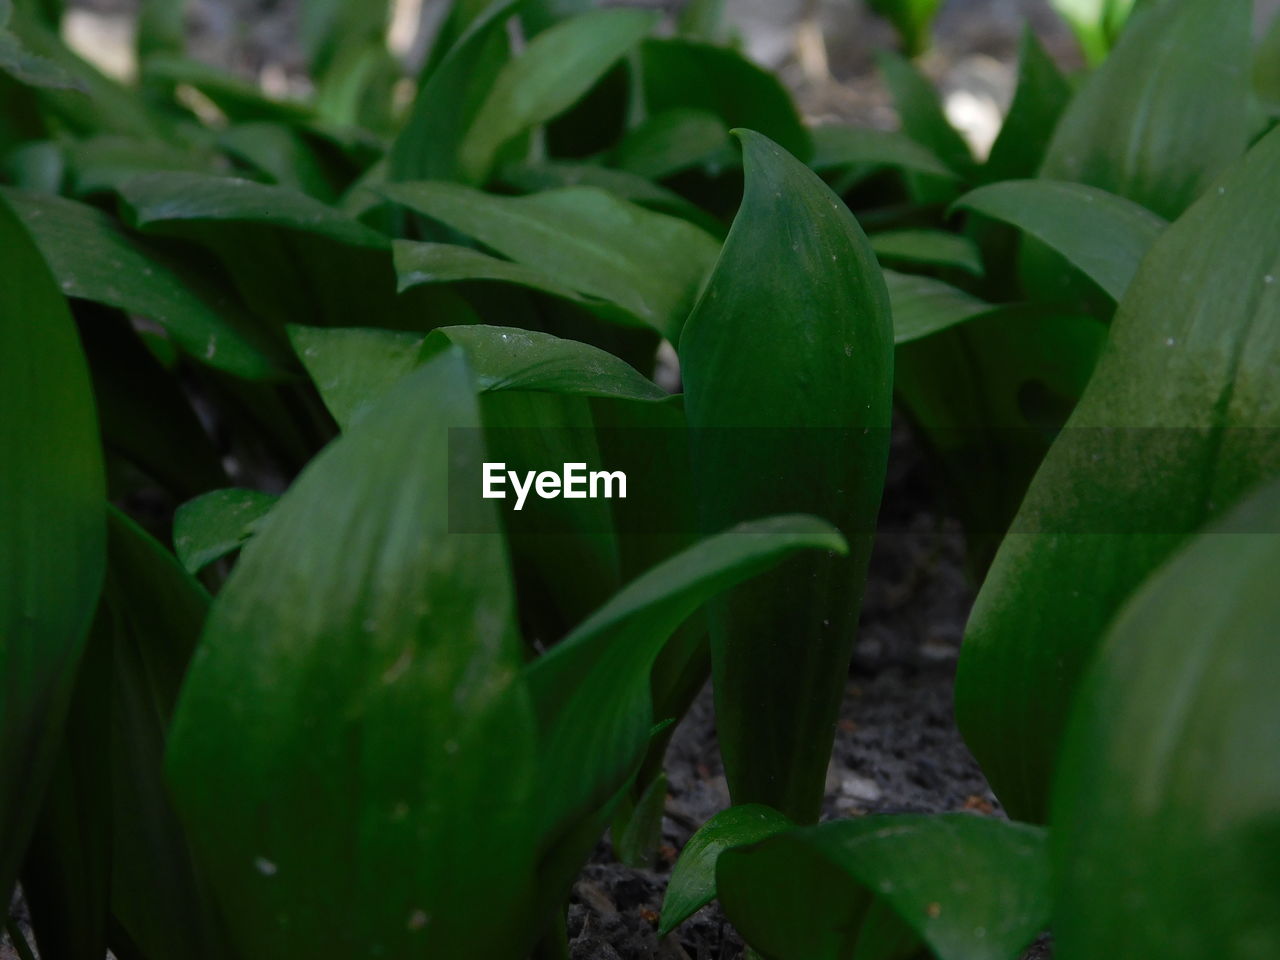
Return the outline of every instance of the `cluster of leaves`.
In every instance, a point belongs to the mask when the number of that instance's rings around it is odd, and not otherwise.
[[[0,548],[0,891],[21,879],[45,957],[261,957],[564,956],[563,906],[572,881],[607,827],[625,860],[647,858],[663,811],[665,738],[710,673],[733,808],[706,824],[678,862],[663,916],[668,931],[715,895],[754,950],[773,958],[1012,958],[1051,921],[1061,956],[1269,957],[1280,951],[1274,902],[1280,779],[1261,746],[1277,730],[1274,574],[1280,518],[1280,397],[1280,143],[1275,30],[1253,58],[1249,0],[1158,0],[1142,5],[1103,64],[1074,88],[1028,33],[1014,103],[989,159],[977,161],[912,63],[887,54],[881,64],[902,116],[902,132],[805,125],[778,80],[719,43],[718,2],[692,3],[674,36],[654,37],[655,15],[575,0],[457,0],[403,110],[393,109],[401,70],[382,45],[385,4],[308,3],[304,34],[316,91],[307,103],[272,99],[234,77],[184,59],[172,3],[145,4],[136,89],[110,82],[59,43],[54,3],[0,3],[0,357],[0,498],[6,513]],[[935,457],[982,582],[956,691],[964,733],[1015,822],[952,814],[816,823],[885,471],[894,402]],[[534,501],[519,515],[455,489],[487,459],[524,471],[574,461],[628,472],[627,500]],[[659,355],[676,349],[683,392],[660,389]]]

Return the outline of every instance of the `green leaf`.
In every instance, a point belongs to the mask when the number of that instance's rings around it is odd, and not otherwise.
[[[328,203],[337,199],[340,174],[332,162],[327,163],[312,141],[299,129],[273,122],[251,122],[236,125],[223,132],[218,141],[221,148],[262,173],[269,181],[307,194]]]
[[[278,500],[278,496],[248,489],[231,488],[211,491],[181,505],[176,511],[173,522],[173,537],[178,560],[188,573],[195,574],[209,564],[241,548],[257,530]]]
[[[810,165],[815,171],[824,172],[852,166],[885,167],[896,167],[905,171],[952,179],[957,176],[928,149],[902,133],[839,125],[822,125],[813,130],[815,149]]]
[[[979,251],[975,243],[967,237],[939,230],[906,229],[876,233],[869,236],[872,248],[882,262],[958,269],[979,277],[984,273]]]
[[[928,48],[930,28],[942,0],[871,0],[871,9],[890,20],[901,37],[906,55],[914,57],[922,53]]]
[[[735,803],[765,802],[801,822],[816,818],[860,604],[866,563],[884,475],[891,404],[893,334],[888,295],[867,239],[845,206],[814,173],[760,134],[741,130],[746,177],[745,196],[718,263],[685,329],[680,348],[695,485],[703,529],[715,530],[753,516],[801,510],[832,521],[852,543],[851,557],[807,556],[715,605],[712,615],[712,647],[720,744]]]
[[[321,236],[356,247],[383,248],[390,246],[389,239],[329,206],[296,190],[238,179],[185,172],[143,174],[121,185],[120,191],[137,227],[144,228],[174,221],[220,221],[261,224]]]
[[[601,188],[621,199],[680,217],[719,237],[723,237],[725,226],[711,215],[673,191],[635,174],[591,164],[546,162],[532,165],[508,166],[501,169],[500,180],[519,191],[529,193],[574,186],[588,186]]]
[[[20,220],[2,199],[0,204],[0,355],[6,358],[6,374],[0,380],[0,459],[0,503],[5,504],[6,519],[0,533],[0,675],[8,679],[0,691],[0,707],[6,720],[0,730],[0,895],[9,896],[34,822],[43,786],[52,771],[79,661],[102,581],[105,552],[105,495],[101,449],[88,371],[72,318],[55,282]]]
[[[702,164],[731,150],[728,129],[719,116],[704,110],[685,108],[677,108],[653,115],[627,135],[613,152],[613,163],[623,170],[654,180],[661,179]]]
[[[650,674],[654,661],[675,629],[711,597],[767,570],[798,551],[843,553],[846,542],[830,525],[811,517],[789,516],[747,523],[703,540],[637,578],[551,650],[527,668],[526,674],[538,722],[541,762],[539,778],[545,837],[556,837],[611,798],[626,783],[643,756],[654,720],[651,714]]]
[[[443,182],[387,185],[382,190],[390,199],[476,239],[487,247],[523,265],[540,271],[551,281],[581,293],[611,301],[674,342],[719,248],[713,238],[687,222],[626,203],[599,189],[587,187],[569,188],[520,197],[502,197]]]
[[[96,679],[111,684],[110,750],[113,770],[110,779],[112,821],[112,912],[130,942],[147,957],[187,957],[210,960],[230,954],[204,878],[193,864],[188,841],[170,801],[163,773],[165,741],[173,709],[208,609],[209,599],[203,588],[181,569],[171,554],[124,516],[113,510],[109,514],[109,563],[101,627],[109,633],[114,663],[111,672]]]
[[[1020,46],[1018,82],[1012,102],[986,162],[979,171],[979,180],[989,183],[1035,176],[1041,167],[1046,149],[1056,127],[1071,98],[1071,86],[1029,26],[1024,29]]]
[[[670,110],[682,108],[702,110],[719,116],[727,128],[746,127],[767,136],[801,159],[807,160],[813,152],[812,140],[789,94],[776,75],[760,67],[734,49],[683,39],[648,39],[641,46],[641,70],[645,108],[651,116]]]
[[[996,307],[946,283],[926,277],[887,271],[883,272],[892,308],[895,345],[900,345],[928,337],[941,331],[992,312]]]
[[[1053,249],[1118,302],[1123,297],[1148,250],[1168,225],[1166,221],[1137,204],[1107,192],[1080,184],[1041,179],[1003,182],[982,187],[960,198],[952,207],[968,209],[1019,228]]]
[[[451,472],[480,468],[479,414],[465,361],[454,351],[438,355],[405,379],[307,467],[277,506],[268,525],[251,541],[213,607],[176,711],[168,752],[168,779],[241,952],[292,959],[333,954],[419,957],[425,948],[451,956],[523,956],[539,931],[529,929],[524,911],[533,853],[534,718],[518,679],[521,657],[504,546],[497,535],[469,535],[463,548],[449,531],[452,520],[468,526],[495,524],[490,501],[449,498]],[[474,924],[474,904],[482,901],[495,908],[494,923]]]
[[[290,328],[290,336],[329,411],[344,430],[394,384],[428,358],[451,344],[464,349],[473,370],[479,392],[524,391],[651,402],[669,401],[669,396],[623,361],[588,344],[515,328],[472,325],[441,328],[424,337],[410,333],[365,329]]]
[[[72,191],[78,197],[100,192],[117,192],[121,184],[141,173],[183,170],[208,173],[218,172],[221,159],[210,149],[196,149],[192,145],[178,146],[162,141],[112,135],[103,135],[68,143],[65,147]]]
[[[556,282],[540,271],[508,260],[499,259],[469,247],[450,244],[396,240],[392,246],[398,281],[398,289],[402,291],[421,284],[444,283],[479,280],[514,284],[584,305],[595,304],[608,310],[611,304],[583,296]]]
[[[476,318],[470,306],[451,290],[424,288],[397,297],[390,238],[305,194],[283,187],[195,174],[148,174],[127,181],[120,190],[136,224],[149,231],[181,237],[212,249],[231,275],[243,300],[274,337],[284,338],[284,325],[300,322],[331,326],[350,326],[353,317],[369,317],[385,328],[421,330],[448,323],[468,322]]]
[[[0,25],[0,69],[18,82],[27,86],[84,91],[84,85],[67,71],[53,61],[32,53],[25,49],[20,39]]]
[[[1212,956],[1238,960],[1275,955],[1280,949],[1280,921],[1273,907],[1280,842],[1280,787],[1273,747],[1280,714],[1272,680],[1280,669],[1280,647],[1275,643],[1280,607],[1274,576],[1280,565],[1280,487],[1273,482],[1185,547],[1147,581],[1120,611],[1080,685],[1065,737],[1054,790],[1053,849],[1060,890],[1054,914],[1055,955],[1068,960],[1104,955],[1157,956],[1180,960]]]
[[[462,173],[469,182],[482,183],[487,179],[500,148],[514,137],[560,114],[587,93],[601,76],[655,26],[656,16],[650,12],[631,9],[609,9],[589,12],[569,19],[538,34],[520,56],[508,62],[499,73],[461,144],[459,161]]]
[[[672,871],[663,900],[659,936],[665,936],[716,897],[716,865],[721,854],[731,849],[756,843],[795,826],[786,816],[764,805],[747,804],[729,808],[713,816],[690,837]]]
[[[474,370],[477,386],[487,392],[520,390],[588,397],[601,397],[652,403],[670,400],[669,395],[617,357],[589,345],[539,332],[482,325],[440,328],[429,335],[424,346],[424,355],[450,344],[462,348]]]
[[[947,120],[937,93],[927,78],[912,64],[897,54],[885,51],[878,54],[877,61],[892,94],[904,132],[915,141],[929,150],[951,169],[963,175],[970,174],[975,166],[970,149],[958,131]]]
[[[448,50],[437,62],[434,54],[423,75],[424,79],[404,127],[389,151],[389,176],[392,181],[461,178],[460,148],[509,54],[509,43],[503,27],[520,0],[497,0],[484,6],[469,0],[457,3],[442,30]],[[457,42],[447,43],[455,35]]]
[[[939,960],[1014,960],[1047,924],[1051,905],[1047,833],[1034,827],[966,814],[905,815],[851,819],[787,831],[755,845],[728,850],[718,859],[717,878],[718,895],[730,920],[751,946],[775,960],[836,960],[843,957],[897,957],[913,955],[902,948],[918,937]]]
[[[70,200],[3,189],[0,193],[26,223],[65,295],[106,304],[159,322],[180,347],[198,362],[250,380],[284,377],[289,362],[281,349],[264,337],[233,293],[221,287],[199,263],[183,257],[171,247],[128,233],[113,219],[91,207]]]
[[[1168,219],[1176,218],[1224,168],[1245,151],[1250,127],[1246,65],[1251,52],[1249,0],[1171,0],[1154,5],[1137,18],[1106,62],[1087,79],[1063,115],[1047,153],[1041,173],[1046,178],[1084,183],[1137,202]]]
[[[372,406],[377,403],[396,382],[418,367],[424,336],[416,333],[362,328],[322,328],[290,326],[289,335],[299,358],[313,381],[331,415],[344,431]]]
[[[1155,243],[1121,303],[1105,353],[1075,413],[1035,478],[1008,536],[976,601],[962,650],[957,687],[957,713],[964,735],[1005,806],[1022,818],[1043,818],[1052,766],[1072,693],[1106,625],[1128,594],[1188,536],[1262,480],[1280,471],[1277,450],[1256,436],[1280,426],[1280,403],[1271,385],[1280,350],[1275,334],[1280,309],[1280,181],[1273,175],[1280,162],[1280,130],[1263,139]]]

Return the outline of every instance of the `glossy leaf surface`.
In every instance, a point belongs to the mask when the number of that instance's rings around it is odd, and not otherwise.
[[[963,733],[1006,807],[1025,819],[1045,817],[1049,779],[1072,692],[1109,619],[1133,589],[1192,532],[1280,468],[1274,437],[1280,425],[1280,404],[1272,386],[1280,358],[1280,182],[1273,174],[1280,162],[1280,130],[1267,136],[1155,243],[1121,303],[1108,344],[1083,398],[1033,483],[973,609],[960,659],[956,706]]]
[[[1123,296],[1150,247],[1167,226],[1166,221],[1137,204],[1101,190],[1076,183],[1039,179],[1006,181],[977,189],[956,201],[954,207],[968,209],[1019,228],[1054,249],[1118,302]]]
[[[741,130],[746,176],[745,197],[715,270],[687,325],[680,346],[696,495],[704,530],[717,530],[753,516],[802,510],[832,521],[851,541],[851,558],[803,557],[713,607],[711,622],[719,737],[734,801],[767,803],[801,822],[816,817],[860,601],[871,530],[878,510],[888,439],[893,337],[887,292],[866,237],[844,205],[815,174],[762,135]]]
[[[721,854],[735,847],[753,844],[791,828],[793,824],[787,817],[764,805],[747,804],[729,808],[717,814],[701,826],[690,838],[683,849],[669,879],[663,902],[659,936],[666,935],[716,897],[716,865]]]
[[[1172,0],[1155,4],[1136,17],[1110,58],[1084,82],[1060,121],[1040,172],[1044,177],[1085,183],[1137,202],[1163,217],[1173,218],[1183,211],[1247,145],[1250,32],[1249,0]]]
[[[250,538],[278,500],[277,496],[249,489],[232,488],[212,491],[181,505],[176,511],[173,522],[174,545],[178,560],[188,573],[195,574],[212,562],[237,550]]]
[[[1265,957],[1280,951],[1280,921],[1274,909],[1275,865],[1280,857],[1280,775],[1274,751],[1280,712],[1271,681],[1280,669],[1280,647],[1275,643],[1280,607],[1274,576],[1280,567],[1280,486],[1272,483],[1182,550],[1148,580],[1119,613],[1081,685],[1066,734],[1053,798],[1054,855],[1061,888],[1054,919],[1055,955],[1073,960],[1109,952],[1183,960],[1211,956],[1240,960]]]
[[[548,279],[582,293],[612,301],[674,341],[716,254],[718,246],[713,238],[687,222],[626,203],[601,190],[584,187],[550,191],[523,197],[501,197],[446,183],[416,183],[387,186],[385,193],[394,201],[441,222],[521,264],[542,272]]]
[[[300,958],[341,950],[352,956],[411,957],[422,953],[515,955],[529,946],[520,918],[531,864],[528,793],[533,781],[533,718],[516,682],[520,660],[504,546],[495,535],[468,536],[464,547],[448,528],[459,509],[491,510],[489,500],[449,504],[449,474],[484,457],[476,443],[450,443],[450,428],[480,426],[473,385],[459,352],[440,354],[408,377],[308,466],[249,545],[215,603],[177,709],[168,753],[168,771],[180,812],[196,840],[237,944],[247,953]],[[498,906],[505,923],[475,926],[470,907],[480,900]]]
[[[622,8],[591,11],[569,19],[538,34],[521,55],[507,63],[496,78],[459,149],[462,172],[470,182],[484,182],[502,145],[521,133],[561,113],[590,90],[597,80],[653,27],[657,17],[648,11]]]

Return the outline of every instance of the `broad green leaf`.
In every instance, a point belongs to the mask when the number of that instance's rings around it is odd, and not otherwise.
[[[605,397],[646,402],[668,401],[669,396],[620,359],[587,344],[522,329],[480,325],[439,328],[425,338],[416,334],[367,329],[331,329],[292,327],[289,335],[328,409],[343,429],[358,419],[362,412],[381,398],[392,385],[432,355],[451,344],[463,349],[473,370],[477,389],[483,392],[514,391],[542,392],[589,397]]]
[[[1084,183],[1137,202],[1167,219],[1176,218],[1224,168],[1246,150],[1249,131],[1250,0],[1170,0],[1143,11],[1124,34],[1113,54],[1087,79],[1062,116],[1040,172],[1046,178]]]
[[[122,183],[142,173],[177,171],[217,173],[226,160],[209,149],[198,149],[191,145],[178,146],[162,141],[112,135],[102,135],[65,144],[70,183],[74,195],[81,196],[102,192],[116,192]]]
[[[581,293],[611,301],[674,342],[719,248],[714,238],[685,221],[637,207],[594,187],[567,188],[521,197],[502,197],[447,183],[390,184],[382,189],[388,198],[471,237],[500,254],[544,274],[549,280]]]
[[[344,432],[365,412],[380,400],[394,384],[418,367],[424,336],[418,333],[359,328],[325,328],[290,326],[288,333],[298,357],[310,376],[327,408]]]
[[[669,879],[662,906],[659,936],[665,936],[716,897],[716,865],[721,854],[736,847],[754,844],[795,826],[786,816],[764,805],[747,804],[729,808],[715,815],[700,827],[686,843]]]
[[[914,955],[908,947],[916,937],[940,960],[1015,960],[1047,924],[1051,906],[1048,838],[1045,831],[1030,826],[966,814],[906,815],[857,818],[786,831],[755,845],[727,850],[720,856],[716,873],[719,898],[728,916],[749,944],[773,960],[835,960],[846,957],[890,958]]]
[[[197,262],[154,241],[126,232],[116,221],[92,207],[57,197],[40,196],[6,189],[0,192],[24,221],[66,295],[112,306],[153,320],[162,325],[177,344],[198,362],[250,380],[284,377],[288,362],[282,350],[253,327],[253,320],[232,292],[222,288]]]
[[[397,296],[390,238],[311,197],[291,189],[240,180],[183,173],[145,175],[129,180],[120,189],[134,223],[148,231],[181,237],[213,250],[231,275],[241,297],[272,335],[282,338],[286,324],[302,322],[325,326],[346,326],[365,316],[385,328],[423,330],[444,324],[468,322],[476,317],[469,305],[450,289],[425,287]]]
[[[1012,102],[985,164],[979,169],[979,180],[990,183],[1034,176],[1042,165],[1045,151],[1062,114],[1071,99],[1071,86],[1031,29],[1025,27],[1020,45],[1018,82]]]
[[[449,956],[522,956],[536,934],[522,918],[532,864],[531,821],[535,725],[518,678],[521,658],[504,547],[497,535],[453,536],[450,522],[493,525],[492,504],[477,498],[449,502],[452,471],[480,468],[479,415],[469,374],[459,352],[447,352],[412,373],[307,467],[245,551],[212,610],[175,714],[167,757],[170,784],[239,949],[247,955],[298,958],[326,955],[420,957],[424,950]],[[492,906],[494,922],[474,923],[476,902]]]
[[[398,240],[392,245],[398,281],[398,289],[402,291],[421,284],[446,283],[465,281],[492,281],[514,284],[582,304],[595,304],[607,308],[612,305],[583,296],[556,282],[540,271],[519,263],[494,257],[473,248],[450,244]]]
[[[976,276],[982,276],[983,267],[978,247],[968,237],[939,230],[909,229],[876,233],[869,236],[872,248],[882,262],[893,264],[905,264],[959,269]]]
[[[162,770],[166,736],[174,705],[207,612],[209,599],[203,588],[180,568],[172,555],[123,515],[113,510],[109,515],[109,565],[100,626],[109,633],[113,661],[110,673],[97,679],[111,684],[110,746],[113,770],[110,779],[112,822],[112,913],[130,942],[147,957],[187,957],[208,960],[229,955],[222,929],[204,880],[194,867],[188,841],[170,801]]]
[[[635,174],[591,164],[545,162],[534,165],[508,166],[501,169],[500,180],[516,190],[529,193],[574,186],[590,186],[606,190],[621,199],[680,217],[719,237],[724,236],[725,226],[711,215],[673,191]]]
[[[801,159],[807,160],[813,152],[812,139],[786,89],[775,75],[756,65],[735,49],[683,39],[649,39],[642,44],[640,56],[644,103],[650,116],[680,108],[703,110],[719,116],[727,128],[746,127],[767,136]]]
[[[654,722],[650,706],[650,673],[655,659],[675,629],[711,597],[769,569],[797,551],[843,553],[845,540],[828,524],[811,517],[791,516],[746,523],[701,541],[637,578],[526,671],[541,742],[539,788],[545,836],[556,837],[611,798],[633,773],[643,754]]]
[[[1149,579],[1120,611],[1080,685],[1065,736],[1054,789],[1053,849],[1060,890],[1054,914],[1055,955],[1070,960],[1108,955],[1251,960],[1280,953],[1280,918],[1275,914],[1276,864],[1280,855],[1280,773],[1273,753],[1280,717],[1273,681],[1280,668],[1280,647],[1275,643],[1280,604],[1275,575],[1280,566],[1280,487],[1273,482],[1185,547]]]
[[[500,71],[461,144],[459,161],[462,172],[468,181],[482,184],[488,177],[500,148],[516,136],[564,111],[585,94],[610,67],[654,27],[656,16],[648,11],[628,9],[595,10],[567,20],[538,34],[522,54],[509,62]]]
[[[84,85],[58,64],[28,51],[17,36],[0,26],[0,70],[26,86],[84,91]]]
[[[260,224],[322,236],[354,247],[383,248],[391,244],[387,238],[329,206],[296,190],[239,179],[184,172],[143,174],[121,185],[120,192],[136,226],[143,228],[172,221],[221,221]]]
[[[247,489],[230,488],[212,491],[181,505],[174,514],[173,531],[175,551],[182,566],[188,573],[195,574],[209,564],[239,549],[255,533],[278,500],[278,496]]]
[[[36,816],[40,796],[57,754],[77,666],[102,583],[105,552],[105,495],[101,449],[88,370],[70,314],[54,280],[17,215],[0,199],[0,352],[6,370],[0,380],[0,504],[5,518],[0,530],[0,675],[6,678],[0,693],[0,707],[6,720],[0,730],[0,894],[9,897]]]
[[[931,278],[885,270],[883,273],[892,308],[894,344],[899,345],[922,339],[946,329],[992,312],[994,306],[955,287]]]
[[[926,77],[911,63],[896,54],[886,51],[878,54],[877,61],[892,94],[904,132],[939,158],[951,169],[963,175],[971,173],[974,166],[972,153],[963,138],[947,119],[937,92]]]
[[[914,57],[922,53],[929,47],[929,35],[933,20],[941,4],[941,0],[871,0],[870,5],[873,10],[890,20],[900,35],[906,55]]]
[[[799,822],[816,819],[860,604],[866,563],[884,476],[891,404],[893,331],[887,291],[870,245],[852,215],[818,176],[762,135],[741,130],[746,178],[744,198],[718,263],[685,329],[680,348],[695,486],[703,529],[715,530],[751,517],[799,510],[825,518],[841,529],[852,545],[850,557],[806,556],[715,604],[710,615],[719,740],[734,801],[768,803]]]
[[[1056,251],[1118,302],[1123,297],[1147,251],[1168,225],[1166,221],[1141,206],[1116,195],[1082,184],[1041,179],[1008,181],[979,188],[956,201],[952,208],[965,208],[1019,228]]]
[[[541,332],[482,325],[441,328],[428,335],[423,354],[442,348],[447,343],[462,348],[474,371],[478,388],[487,392],[515,390],[649,402],[662,402],[670,399],[669,395],[617,357],[582,342],[558,338]]]
[[[656,114],[628,134],[613,152],[613,163],[623,170],[654,180],[658,180],[697,166],[731,150],[728,128],[718,115],[704,110],[685,108],[676,108]]]
[[[300,33],[312,76],[323,76],[340,60],[346,51],[373,43],[383,43],[392,14],[390,0],[369,0],[359,3],[351,3],[344,0],[312,0],[300,9]]]
[[[1156,241],[1121,303],[1108,344],[1081,402],[1036,477],[978,598],[966,632],[957,685],[957,714],[966,739],[1006,808],[1025,819],[1045,817],[1049,779],[1070,699],[1107,623],[1132,590],[1190,535],[1257,483],[1280,471],[1280,455],[1266,439],[1280,424],[1280,403],[1272,386],[1280,352],[1280,181],[1280,131],[1274,131],[1256,146]]]
[[[813,130],[815,149],[810,165],[815,170],[823,172],[851,166],[896,167],[909,172],[954,179],[956,175],[930,149],[903,133],[840,125],[822,125]]]
[[[272,183],[288,187],[329,203],[337,199],[339,174],[332,163],[328,164],[302,130],[274,122],[259,121],[234,125],[220,135],[218,143],[223,149],[259,171]]]
[[[424,79],[405,125],[389,151],[389,178],[395,181],[429,179],[458,179],[461,174],[460,147],[509,54],[509,42],[503,27],[520,0],[497,0],[484,6],[472,0],[458,0],[441,32],[446,42],[436,50],[448,49],[437,62],[435,52],[423,75]]]

